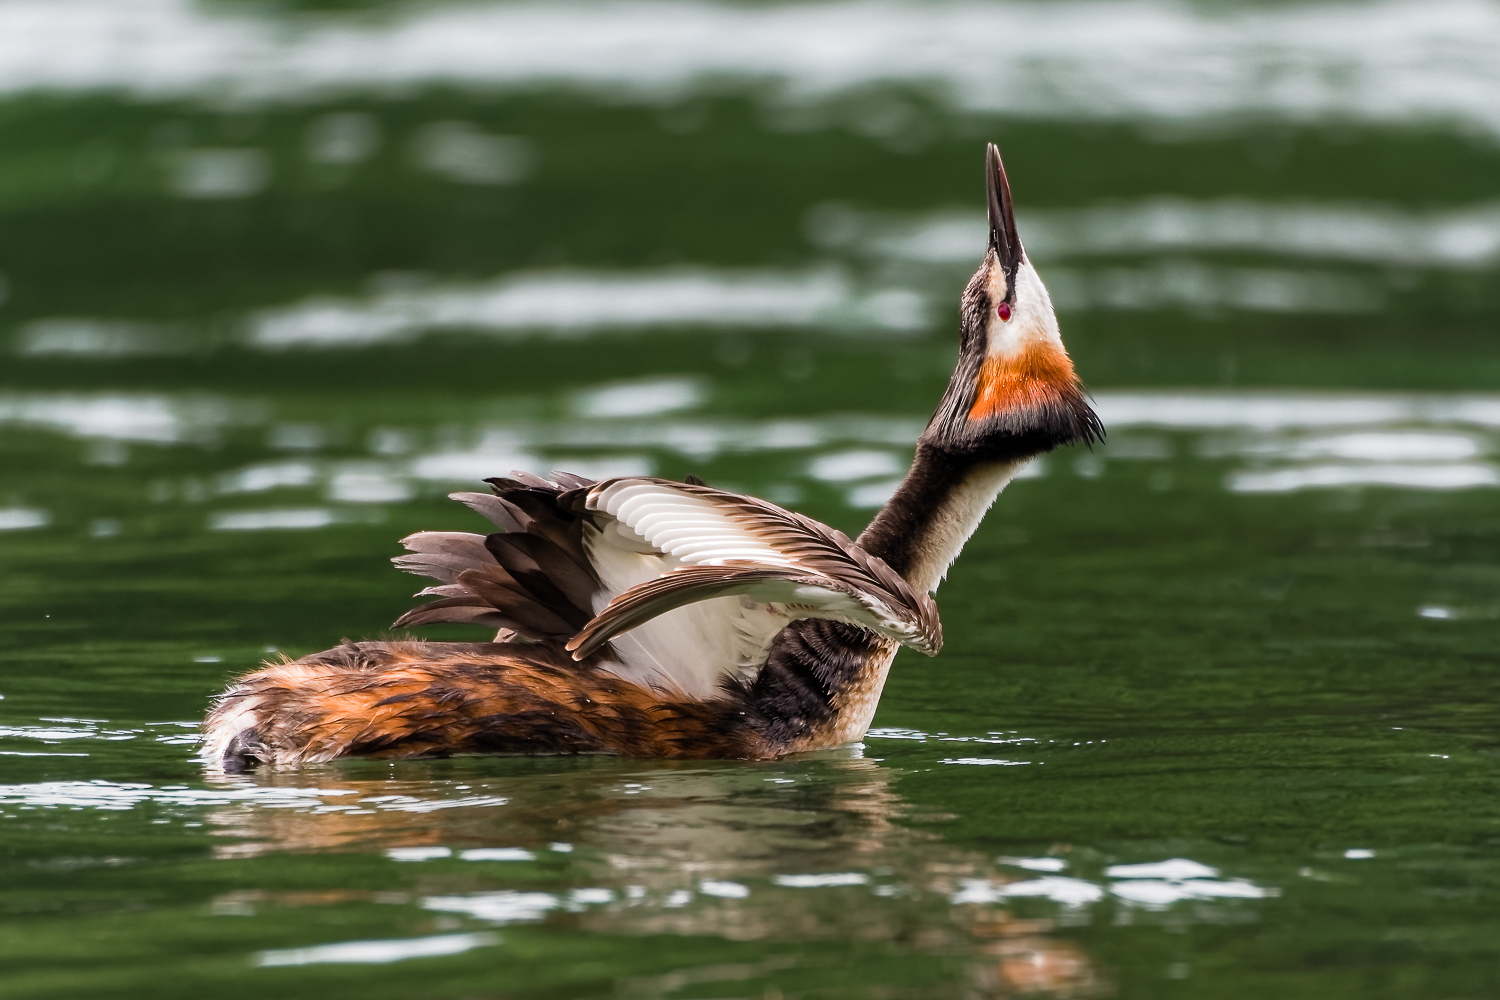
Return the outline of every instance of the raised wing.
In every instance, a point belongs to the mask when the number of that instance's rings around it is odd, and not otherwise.
[[[573,493],[561,502],[592,514],[592,529],[584,529],[584,544],[605,588],[618,593],[568,645],[577,659],[660,617],[702,602],[715,602],[729,642],[738,641],[742,664],[748,652],[758,668],[772,639],[788,622],[805,618],[827,618],[852,623],[932,655],[941,647],[941,629],[935,605],[927,595],[916,595],[899,575],[838,531],[769,503],[699,485],[639,478],[604,481]],[[651,636],[653,646],[670,643],[670,635]]]
[[[439,584],[420,593],[439,598],[404,615],[395,627],[447,621],[499,628],[498,640],[564,640],[576,659],[603,657],[601,665],[632,681],[698,700],[715,697],[726,680],[753,681],[777,636],[791,621],[815,617],[847,622],[933,655],[942,643],[936,607],[928,596],[915,594],[898,574],[839,532],[763,501],[711,489],[700,483],[638,478],[593,482],[559,473],[550,480],[513,472],[513,478],[490,480],[496,495],[453,494],[502,529],[487,536],[453,532],[421,532],[402,540],[412,553],[393,560],[403,570],[434,578]]]

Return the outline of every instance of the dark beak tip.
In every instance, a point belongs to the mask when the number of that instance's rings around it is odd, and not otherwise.
[[[1010,271],[1020,264],[1021,246],[1016,229],[1010,189],[998,146],[991,142],[986,146],[986,188],[989,218],[990,246],[996,253],[1002,266]]]

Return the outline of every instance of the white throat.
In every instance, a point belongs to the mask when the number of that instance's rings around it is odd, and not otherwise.
[[[973,468],[932,511],[920,537],[913,540],[913,558],[904,578],[917,593],[934,593],[958,555],[1002,490],[1031,459],[980,465]]]

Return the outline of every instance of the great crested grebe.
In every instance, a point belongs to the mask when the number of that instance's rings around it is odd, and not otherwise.
[[[206,720],[204,758],[232,770],[259,762],[283,767],[353,755],[390,758],[473,753],[603,752],[636,756],[761,759],[852,742],[867,732],[898,645],[935,655],[943,642],[933,592],[995,498],[1025,462],[1064,443],[1099,440],[1103,433],[1063,346],[1049,294],[1022,250],[999,150],[991,143],[985,153],[990,246],[962,295],[960,358],[903,482],[858,540],[765,501],[709,488],[700,481],[624,478],[595,482],[558,472],[549,480],[521,473],[489,480],[494,492],[452,495],[500,527],[496,533],[423,532],[407,537],[397,567],[440,582],[420,593],[439,598],[402,616],[395,628],[451,621],[500,629],[492,643],[356,642],[242,676],[222,695]]]

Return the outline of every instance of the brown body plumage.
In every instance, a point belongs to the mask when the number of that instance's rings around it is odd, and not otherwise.
[[[214,748],[213,761],[291,766],[350,756],[389,758],[476,753],[607,753],[641,757],[762,759],[856,741],[867,729],[897,645],[874,637],[864,644],[829,622],[802,623],[760,685],[729,686],[717,697],[704,700],[675,699],[660,690],[627,681],[599,665],[600,656],[575,663],[560,642],[512,643],[351,642],[302,659],[273,664],[243,677],[224,694],[206,722],[208,733],[230,733],[228,741]],[[807,651],[827,666],[839,658],[848,677],[833,697],[796,697],[808,679],[795,669],[808,663]],[[253,705],[254,724],[239,717]]]
[[[421,593],[436,599],[398,619],[397,628],[453,621],[497,629],[496,641],[483,643],[357,642],[244,675],[227,690],[206,720],[205,758],[230,769],[256,763],[288,766],[350,755],[401,757],[463,753],[608,753],[658,757],[764,758],[855,741],[867,730],[899,644],[935,655],[943,639],[931,593],[997,494],[1026,460],[1061,444],[1102,434],[1073,373],[1046,292],[1022,251],[997,150],[986,154],[991,234],[984,261],[964,292],[960,360],[901,487],[858,540],[763,501],[688,483],[642,478],[593,482],[558,472],[550,481],[522,473],[490,481],[494,494],[454,494],[501,529],[495,533],[423,532],[403,540],[412,553],[394,560],[400,568],[438,581]]]

